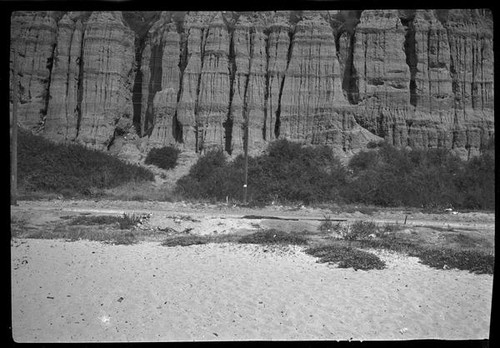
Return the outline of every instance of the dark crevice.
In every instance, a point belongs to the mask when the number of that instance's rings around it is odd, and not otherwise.
[[[77,116],[77,120],[76,139],[79,135],[80,127],[81,126],[82,112],[83,89],[84,64],[84,58],[83,60],[84,52],[84,46],[85,32],[82,28],[82,35],[80,45],[81,43],[80,52],[80,57],[78,57],[76,61],[78,65],[78,72],[77,95],[77,103],[75,111]]]
[[[250,80],[253,60],[254,48],[254,41],[253,43],[255,30],[253,27],[250,30],[249,42],[250,46],[249,59],[248,74],[246,77],[244,89],[243,111],[244,127],[245,132],[244,133],[244,137],[243,141],[245,148],[245,154],[248,150],[249,124],[249,118],[248,101],[249,97],[248,92],[248,88]]]
[[[40,112],[41,118],[40,123],[40,127],[43,128],[45,124],[46,117],[48,110],[49,102],[51,98],[50,93],[50,89],[52,77],[52,72],[54,64],[55,54],[55,50],[57,45],[58,44],[54,43],[51,50],[51,55],[47,60],[46,66],[49,71],[46,88],[44,102],[44,107]]]
[[[229,48],[229,54],[228,58],[229,62],[228,66],[229,70],[229,74],[230,82],[228,111],[227,115],[226,120],[223,124],[225,136],[225,150],[230,156],[232,153],[232,147],[233,125],[232,105],[234,94],[234,84],[236,73],[237,68],[235,55],[234,42],[234,29],[229,28],[230,41]]]
[[[410,96],[410,105],[417,106],[418,97],[417,90],[416,79],[415,81],[417,70],[417,61],[416,48],[415,29],[413,23],[413,18],[409,19],[401,18],[401,22],[407,29],[405,36],[404,47],[405,52],[406,56],[406,62],[410,70],[410,80],[409,84]]]
[[[180,73],[179,80],[179,85],[177,93],[176,105],[178,106],[180,102],[183,92],[183,88],[184,72],[187,66],[188,62],[188,35],[185,31],[182,22],[177,22],[177,30],[180,36],[180,44],[179,69]],[[178,119],[178,111],[176,107],[173,119],[173,125],[172,130],[175,141],[179,143],[183,143],[183,126]]]
[[[142,92],[143,74],[141,69],[142,65],[142,56],[145,45],[145,37],[137,39],[138,43],[135,50],[136,74],[134,80],[133,88],[132,92],[133,114],[133,124],[135,128],[138,135],[143,136],[143,129],[141,129],[141,120],[142,98]]]
[[[349,45],[342,84],[342,88],[346,93],[348,102],[351,104],[357,104],[359,101],[359,92],[358,85],[356,77],[356,71],[354,65],[353,57],[355,38],[355,34],[350,34],[350,43]]]
[[[265,142],[267,137],[268,107],[269,91],[270,87],[269,84],[270,77],[269,70],[269,37],[270,33],[267,29],[264,33],[265,35],[265,41],[266,63],[265,85],[264,98],[264,110],[263,108],[264,116],[264,120],[262,128],[262,133],[263,139]]]
[[[275,124],[274,130],[275,138],[279,138],[280,133],[281,121],[280,117],[281,115],[281,109],[282,97],[284,86],[286,75],[288,69],[292,54],[293,48],[293,40],[295,32],[295,26],[293,30],[289,31],[289,45],[287,55],[287,64],[286,69],[283,74],[278,98],[278,106],[276,111]]]
[[[157,92],[161,91],[162,73],[162,57],[164,44],[162,39],[159,44],[153,45],[151,50],[150,65],[150,79],[148,89],[148,95],[147,106],[145,116],[145,128],[142,132],[143,136],[145,135],[150,136],[153,130],[155,121],[155,116],[153,110],[153,101],[155,96]]]
[[[201,59],[200,73],[198,77],[196,92],[196,97],[194,114],[195,118],[195,150],[197,153],[203,151],[204,145],[204,133],[200,129],[199,116],[198,118],[199,110],[199,102],[201,86],[201,81],[203,73],[203,69],[205,54],[205,49],[206,41],[208,34],[208,29],[201,29],[200,52],[200,61]]]

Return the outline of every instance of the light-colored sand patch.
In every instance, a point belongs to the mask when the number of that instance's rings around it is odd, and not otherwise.
[[[376,252],[389,264],[386,270],[357,271],[316,263],[316,259],[301,252],[300,246],[276,252],[265,247],[253,245],[215,244],[170,248],[147,242],[129,246],[116,246],[87,241],[67,242],[52,240],[31,240],[17,239],[12,242],[12,326],[14,339],[19,342],[221,340],[322,339],[334,340],[407,339],[483,339],[489,336],[493,276],[489,275],[476,275],[463,271],[445,271],[432,269],[419,263],[417,258],[407,258],[386,252]]]

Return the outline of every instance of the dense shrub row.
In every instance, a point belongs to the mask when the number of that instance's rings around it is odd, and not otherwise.
[[[248,181],[248,194],[251,201],[269,203],[273,201],[310,203],[317,202],[362,203],[383,206],[408,206],[434,208],[441,207],[448,207],[472,209],[494,209],[494,144],[490,144],[489,148],[480,156],[465,162],[447,150],[441,149],[414,150],[398,149],[386,143],[379,144],[357,154],[344,167],[328,147],[312,147],[286,141],[280,140],[270,144],[266,154],[249,158]],[[186,175],[177,182],[177,192],[189,198],[223,200],[227,198],[241,200],[242,195],[244,159],[241,155],[233,161],[228,161],[222,151],[211,151],[202,156]]]
[[[97,150],[91,150],[76,144],[57,144],[24,131],[20,130],[18,136],[18,186],[26,192],[40,191],[53,192],[65,195],[88,194],[91,190],[115,187],[121,184],[132,181],[149,181],[154,179],[153,173],[139,166],[126,163],[114,157]]]

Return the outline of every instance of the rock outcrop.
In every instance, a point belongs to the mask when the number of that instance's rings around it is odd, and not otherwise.
[[[312,144],[325,144],[346,155],[365,147],[368,141],[384,139],[398,146],[450,148],[466,158],[478,154],[494,133],[493,98],[493,25],[491,12],[485,10],[367,10],[359,11],[195,12],[130,13],[112,12],[14,12],[12,19],[11,37],[17,51],[19,86],[19,120],[22,125],[59,141],[77,141],[96,148],[117,150],[118,144],[127,143],[122,137],[129,133],[128,139],[141,139],[141,150],[173,144],[188,152],[201,152],[214,147],[221,147],[230,154],[240,154],[244,149],[246,129],[250,153],[259,152],[271,141],[281,137]]]

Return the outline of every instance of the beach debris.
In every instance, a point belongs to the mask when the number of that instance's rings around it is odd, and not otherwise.
[[[177,234],[180,232],[176,230],[167,226],[168,227],[163,228],[157,227],[158,232],[159,231],[168,233],[173,234]]]
[[[399,330],[400,334],[403,334],[407,332],[408,330],[408,328],[404,327],[406,328],[403,328]]]
[[[186,221],[191,222],[202,222],[199,220],[195,219],[192,217],[188,215],[175,215],[173,216],[167,215],[166,218],[173,219],[174,222],[178,224],[179,224]]]
[[[119,299],[117,301],[121,303],[124,299],[123,297],[119,297]]]
[[[109,323],[110,319],[110,316],[103,314],[105,315],[103,315],[97,318],[101,321],[101,322],[106,324]]]

